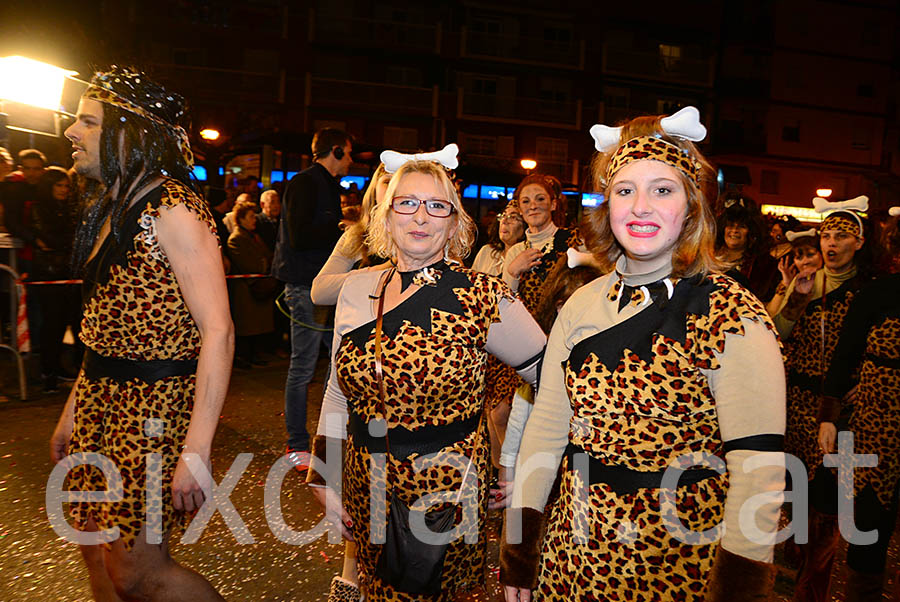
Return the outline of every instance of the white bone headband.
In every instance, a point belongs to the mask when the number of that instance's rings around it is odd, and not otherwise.
[[[815,236],[817,232],[816,228],[810,228],[810,229],[803,231],[796,232],[792,231],[785,232],[785,236],[789,242],[793,242],[796,240],[806,237],[811,237]]]
[[[428,153],[409,154],[405,154],[394,151],[388,150],[381,153],[380,158],[385,167],[385,171],[389,173],[395,173],[401,166],[410,161],[432,161],[441,164],[444,168],[449,170],[456,169],[459,165],[457,157],[459,151],[458,147],[454,142],[445,146],[442,150]]]
[[[894,206],[889,209],[889,215],[892,217],[900,216],[900,206]]]
[[[833,211],[860,211],[864,212],[868,210],[868,197],[865,195],[861,195],[855,198],[838,202],[832,202],[820,197],[813,198],[813,205],[817,213],[823,213]]]
[[[698,109],[692,106],[687,106],[672,115],[660,120],[660,125],[666,134],[695,142],[702,141],[708,135],[705,127],[700,121],[700,115]],[[590,133],[594,140],[596,150],[600,152],[607,152],[618,146],[620,142],[622,127],[610,127],[599,123],[590,128]]]

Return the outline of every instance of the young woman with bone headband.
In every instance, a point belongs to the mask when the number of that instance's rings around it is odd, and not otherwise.
[[[591,214],[585,229],[587,247],[611,272],[577,290],[562,308],[550,334],[537,395],[520,447],[511,506],[506,512],[499,574],[507,601],[538,599],[546,601],[593,600],[758,600],[768,592],[774,575],[772,536],[777,526],[783,483],[784,406],[781,355],[774,328],[758,299],[722,273],[714,252],[715,224],[708,202],[715,185],[714,172],[692,142],[706,137],[696,109],[689,107],[670,117],[640,117],[619,128],[595,126],[591,131],[599,151],[592,169],[608,201]],[[770,499],[755,512],[756,537],[745,535],[737,520],[746,499],[765,491]],[[544,507],[561,460],[562,468],[560,499],[551,509]],[[744,460],[758,457],[767,467],[744,473]],[[700,453],[715,458],[716,470],[697,466]],[[664,470],[672,466],[686,468],[673,488],[673,470],[664,481]],[[718,545],[716,525],[728,525]]]
[[[360,588],[367,601],[450,601],[457,592],[482,586],[486,567],[486,540],[483,529],[487,505],[488,434],[483,414],[485,366],[489,353],[514,366],[528,382],[534,382],[546,337],[523,305],[500,279],[465,268],[451,258],[467,255],[475,226],[463,209],[455,186],[443,166],[416,155],[403,157],[391,179],[382,202],[373,211],[366,240],[372,253],[393,259],[394,267],[386,271],[354,271],[346,278],[337,302],[331,375],[327,385],[308,479],[328,518],[356,545]],[[406,580],[395,581],[383,567],[397,567],[397,563],[379,564],[389,548],[373,538],[385,531],[384,516],[371,501],[387,497],[410,506],[424,496],[463,504],[465,521],[458,527],[461,537],[449,543],[439,577],[440,593],[413,593]],[[390,512],[386,518],[389,531],[401,517]],[[346,440],[346,461],[342,467],[340,440]],[[391,158],[381,155],[387,169],[392,169]],[[409,513],[421,517],[419,505]],[[404,567],[421,572],[417,564]]]
[[[854,482],[846,485],[854,495],[854,525],[863,533],[877,528],[878,538],[875,543],[865,546],[849,544],[847,554],[848,575],[845,600],[852,602],[873,602],[881,600],[888,545],[895,527],[900,493],[900,342],[900,230],[896,219],[900,214],[900,206],[889,210],[892,217],[883,235],[883,246],[890,263],[888,269],[890,273],[864,285],[851,303],[825,379],[822,403],[819,410],[819,443],[823,452],[834,453],[839,419],[845,411],[847,393],[855,387],[857,392],[847,430],[853,432],[853,454],[877,454],[878,466],[856,468]],[[900,600],[900,571],[894,579],[894,601]]]
[[[860,213],[868,209],[868,197],[862,196],[844,202],[830,202],[818,197],[813,200],[815,211],[827,214],[819,230],[820,243],[825,267],[816,271],[811,267],[801,271],[787,289],[785,302],[773,319],[784,342],[787,379],[787,424],[784,450],[803,461],[809,480],[809,543],[802,545],[793,543],[800,558],[795,588],[794,601],[828,601],[833,561],[838,543],[836,480],[831,471],[822,467],[822,452],[817,441],[818,427],[817,416],[824,374],[829,364],[850,304],[862,284],[867,262],[859,257],[865,250],[866,230]],[[804,487],[795,482],[791,488]]]

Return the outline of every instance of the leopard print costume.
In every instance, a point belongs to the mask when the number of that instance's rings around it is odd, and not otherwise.
[[[570,448],[586,452],[592,462],[643,472],[660,472],[686,454],[704,453],[724,457],[714,398],[703,370],[716,370],[728,336],[744,336],[742,318],[761,323],[774,333],[774,327],[759,300],[726,275],[676,280],[671,299],[661,304],[655,303],[626,320],[578,342],[563,365],[566,389],[574,413],[569,430]],[[534,600],[553,601],[571,600],[592,601],[610,600],[699,602],[704,599],[707,581],[714,560],[716,543],[684,544],[668,532],[663,523],[665,519],[656,488],[623,489],[602,481],[585,486],[568,455],[564,459],[560,499],[551,509]],[[723,473],[677,488],[675,505],[681,524],[694,531],[707,530],[722,521],[729,477]],[[605,302],[618,303],[619,287],[614,286]],[[586,489],[587,507],[575,497]],[[644,303],[638,294],[629,303]],[[574,536],[581,532],[587,545]]]
[[[109,457],[122,476],[124,494],[121,500],[73,504],[71,510],[77,527],[83,529],[91,517],[101,530],[117,526],[126,549],[130,549],[149,517],[160,516],[163,534],[182,521],[184,515],[175,511],[169,486],[190,420],[195,390],[195,375],[169,376],[150,382],[135,378],[124,381],[106,377],[88,378],[83,369],[75,391],[74,429],[67,452],[96,452]],[[162,209],[182,204],[216,234],[215,224],[205,202],[181,183],[169,178],[128,210],[120,246],[110,234],[86,266],[84,315],[80,337],[89,350],[104,357],[138,361],[157,360],[197,360],[201,344],[200,333],[187,307],[169,262],[159,247],[155,224]],[[67,487],[74,490],[97,491],[107,489],[106,479],[97,468],[84,465],[70,471]],[[160,454],[161,461],[150,465],[160,472],[160,495],[153,507],[145,507],[145,486],[148,454]]]
[[[885,508],[890,508],[893,493],[900,478],[900,304],[897,300],[900,293],[900,275],[894,274],[877,279],[859,291],[845,321],[841,341],[835,350],[825,385],[825,395],[840,399],[853,384],[858,382],[856,399],[847,429],[854,433],[854,454],[877,454],[878,464],[872,467],[858,467],[853,474],[853,483],[844,483],[843,491],[854,491],[857,496],[869,484]],[[840,475],[846,479],[851,476],[845,472]],[[853,376],[858,365],[858,378]]]
[[[523,273],[520,278],[517,292],[523,303],[532,315],[536,315],[545,283],[552,269],[560,258],[564,256],[569,248],[577,248],[583,244],[577,229],[571,229],[559,228],[554,235],[552,243],[545,251],[539,264],[534,268]]]
[[[346,461],[343,477],[343,499],[353,521],[351,529],[358,545],[357,559],[360,585],[366,600],[397,602],[453,600],[454,593],[483,585],[486,562],[486,543],[482,532],[487,506],[489,439],[485,420],[480,420],[484,399],[487,353],[484,349],[490,325],[499,320],[499,300],[513,298],[512,292],[500,279],[455,265],[444,265],[436,285],[422,287],[400,305],[384,314],[383,343],[383,372],[389,428],[415,432],[424,428],[447,427],[467,420],[473,425],[461,440],[427,441],[423,435],[407,457],[397,453],[393,434],[386,478],[382,453],[370,450],[360,432],[348,429]],[[469,456],[475,460],[468,479],[478,476],[478,487],[466,489],[456,516],[458,520],[464,507],[476,509],[477,518],[467,531],[479,536],[477,544],[466,544],[462,538],[450,543],[445,559],[441,592],[438,597],[418,596],[397,591],[381,580],[375,572],[382,546],[385,529],[382,522],[373,531],[369,500],[373,482],[387,481],[389,490],[396,492],[407,505],[426,494],[459,489]],[[375,321],[345,333],[335,353],[334,369],[353,421],[367,424],[380,417],[380,406],[374,362]],[[415,465],[417,459],[427,453],[437,453],[435,465],[424,468]]]
[[[824,375],[823,368],[829,365],[849,306],[858,288],[858,281],[853,278],[824,297],[824,341],[822,336],[823,302],[821,298],[810,301],[784,342],[785,370],[787,377],[785,451],[799,458],[807,468],[810,478],[822,461],[822,453],[818,444],[818,422],[817,417]]]

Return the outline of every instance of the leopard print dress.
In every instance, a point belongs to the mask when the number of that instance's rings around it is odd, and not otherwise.
[[[91,518],[101,530],[116,527],[127,549],[131,549],[145,524],[154,524],[165,534],[185,517],[174,510],[170,484],[191,417],[195,388],[195,363],[201,347],[200,332],[187,307],[169,262],[159,247],[155,225],[162,209],[182,204],[215,234],[215,225],[206,203],[181,183],[168,178],[129,209],[119,245],[110,234],[86,266],[82,328],[80,336],[90,355],[129,365],[170,363],[188,367],[178,376],[124,378],[88,375],[87,359],[75,389],[74,428],[68,453],[99,453],[109,458],[122,477],[123,495],[119,500],[106,493],[107,501],[73,504],[71,510],[76,526],[83,529]],[[68,489],[87,491],[106,491],[108,482],[98,467],[83,465],[69,472]]]
[[[482,530],[487,506],[489,443],[486,422],[482,420],[487,354],[485,347],[490,326],[500,320],[499,300],[515,298],[507,286],[498,278],[455,265],[439,264],[438,282],[423,286],[398,306],[384,313],[382,341],[383,371],[390,450],[385,474],[383,438],[371,439],[366,426],[381,417],[375,366],[375,321],[366,323],[344,334],[334,354],[333,367],[349,413],[346,460],[343,476],[343,502],[353,521],[351,529],[358,546],[357,561],[361,588],[369,601],[450,601],[456,591],[472,589],[485,583],[486,545]],[[477,488],[464,489],[456,520],[462,517],[462,508],[474,509],[478,518],[462,530],[472,543],[459,539],[451,543],[445,557],[440,596],[420,596],[397,591],[375,574],[385,531],[383,522],[371,519],[370,496],[374,483],[383,482],[407,504],[428,494],[459,489],[469,458],[473,460],[467,482],[477,476]],[[421,465],[423,455],[436,454],[430,468]],[[374,460],[377,467],[369,472]]]
[[[843,491],[854,491],[857,496],[867,486],[871,486],[884,507],[889,508],[900,478],[900,301],[900,275],[894,274],[878,279],[861,289],[847,315],[844,330],[834,353],[825,384],[825,395],[840,399],[858,381],[857,395],[848,428],[854,435],[854,454],[877,454],[878,464],[872,467],[857,467],[851,476],[847,470],[842,476],[853,479],[853,483],[846,483]]]
[[[534,315],[536,315],[545,283],[551,271],[560,258],[564,257],[569,248],[576,248],[583,245],[577,229],[559,228],[554,235],[551,242],[544,247],[540,263],[534,268],[523,273],[520,278],[517,292],[528,310]],[[526,240],[526,249],[529,247]]]
[[[840,335],[845,316],[858,288],[858,281],[854,277],[823,297],[810,301],[785,340],[784,348],[787,383],[787,419],[785,437],[785,452],[797,456],[804,464],[811,479],[822,460],[822,454],[818,444],[818,412],[824,375],[823,368],[828,366]]]
[[[711,275],[705,278],[667,280],[672,296],[666,300],[666,290],[654,294],[652,285],[636,290],[622,303],[623,285],[621,280],[609,287],[606,299],[595,303],[646,306],[637,313],[575,343],[563,365],[565,389],[573,411],[567,452],[563,459],[560,499],[551,507],[534,600],[553,601],[579,601],[698,602],[704,599],[707,580],[715,558],[716,542],[681,542],[664,527],[675,518],[660,505],[659,489],[610,478],[593,478],[594,470],[645,475],[666,470],[687,454],[725,455],[715,400],[706,373],[718,369],[727,336],[744,336],[743,319],[762,324],[771,332],[775,330],[763,306],[754,296],[726,275]],[[728,475],[707,471],[705,475],[677,488],[674,510],[684,527],[696,532],[712,528],[724,519]],[[584,483],[584,472],[575,469],[575,456],[585,454],[590,464],[591,483]]]

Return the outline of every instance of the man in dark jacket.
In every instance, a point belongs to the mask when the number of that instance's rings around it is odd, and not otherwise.
[[[309,434],[306,427],[307,388],[313,376],[323,333],[315,318],[315,309],[310,297],[312,281],[326,261],[340,236],[339,224],[341,217],[339,178],[347,174],[351,163],[352,142],[348,134],[340,130],[328,128],[317,131],[312,140],[313,166],[292,178],[284,193],[283,210],[273,262],[272,275],[285,284],[285,300],[291,312],[291,336],[292,350],[285,391],[285,417],[288,436],[287,455],[297,469],[305,474],[309,461]]]

